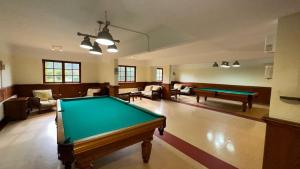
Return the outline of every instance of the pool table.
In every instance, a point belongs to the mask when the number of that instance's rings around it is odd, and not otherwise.
[[[139,142],[142,142],[142,158],[145,163],[147,163],[150,157],[152,145],[151,142],[155,130],[157,127],[161,135],[163,134],[166,123],[166,118],[162,116],[145,109],[123,101],[117,98],[106,96],[98,96],[94,97],[74,98],[58,100],[56,117],[57,129],[58,159],[60,159],[65,166],[65,168],[71,168],[74,161],[75,166],[80,169],[91,169],[93,161],[112,152]]]
[[[199,102],[200,96],[203,96],[206,102],[208,96],[209,97],[224,99],[229,100],[238,101],[242,102],[242,110],[245,112],[247,108],[247,104],[249,109],[253,108],[252,107],[252,105],[253,97],[257,96],[257,93],[255,92],[246,91],[230,90],[225,89],[209,88],[195,88],[194,91],[197,97],[196,97],[198,104]]]

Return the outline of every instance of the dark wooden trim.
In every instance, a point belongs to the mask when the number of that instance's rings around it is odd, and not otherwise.
[[[295,101],[300,101],[300,97],[296,97],[284,96],[280,96],[280,99],[288,100]]]
[[[0,102],[4,101],[5,100],[14,95],[15,91],[14,90],[14,86],[7,86],[9,87],[4,87],[0,89]]]
[[[101,95],[108,95],[109,93],[108,83],[58,83],[60,84],[54,83],[49,83],[51,84],[45,83],[47,84],[20,84],[14,85],[15,93],[20,97],[32,97],[32,90],[43,89],[51,89],[53,94],[63,98],[75,97],[79,97],[84,96],[89,88],[101,88]]]
[[[43,83],[46,84],[54,84],[69,83],[81,83],[81,62],[72,61],[56,60],[42,59],[43,69]],[[45,62],[48,62],[46,61],[51,62],[61,62],[62,64],[62,82],[46,82],[45,79]],[[64,64],[67,63],[72,63],[79,64],[79,82],[65,82],[65,70],[64,66],[65,68]]]
[[[263,118],[267,124],[266,133],[265,145],[264,152],[263,169],[299,169],[300,167],[300,125],[299,123],[268,117]]]
[[[117,82],[124,83],[135,83],[136,81],[136,70],[137,72],[136,66],[121,65],[118,65],[118,69],[120,67],[125,67],[125,81],[119,81]],[[134,77],[134,81],[127,81],[127,70],[126,72],[127,67],[134,68],[134,74],[135,72]]]

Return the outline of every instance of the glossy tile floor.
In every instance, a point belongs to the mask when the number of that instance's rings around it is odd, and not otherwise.
[[[262,168],[263,154],[265,134],[266,125],[264,123],[235,116],[205,109],[187,105],[179,104],[175,102],[162,100],[163,101],[153,101],[146,99],[142,99],[142,101],[138,100],[133,103],[135,104],[156,112],[156,113],[165,115],[167,118],[167,126],[166,130],[172,134],[208,153],[238,168],[245,169],[258,169]]]
[[[206,101],[205,102],[203,97],[200,97],[200,99],[199,103],[197,103],[196,98],[196,96],[192,96],[180,95],[176,101],[190,104],[197,105],[209,108],[225,111],[229,112],[236,115],[248,118],[261,120],[261,119],[269,113],[269,106],[254,104],[253,105],[252,109],[247,109],[245,113],[242,110],[241,102],[227,100],[214,98],[210,98]]]
[[[208,153],[238,168],[245,169],[261,169],[262,163],[265,129],[265,124],[260,122],[246,119],[209,110],[168,101],[152,101],[148,99],[137,100],[133,103],[167,116],[167,126],[166,130],[170,133]],[[56,136],[55,115],[54,112],[37,115],[33,115],[24,121],[9,123],[4,129],[0,131],[0,150],[1,154],[0,163],[0,169],[58,169],[63,168],[57,159],[56,148]],[[140,143],[116,152],[110,155],[98,160],[94,164],[94,168],[99,169],[113,169],[117,168],[124,169],[204,169],[205,167],[158,138],[154,136],[152,152],[149,164],[143,164],[141,157]]]

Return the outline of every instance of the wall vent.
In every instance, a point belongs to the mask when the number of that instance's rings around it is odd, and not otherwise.
[[[264,52],[268,53],[272,53],[276,52],[276,38],[275,34],[270,35],[266,36],[265,41]]]

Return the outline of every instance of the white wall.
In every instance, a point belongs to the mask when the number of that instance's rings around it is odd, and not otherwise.
[[[37,49],[33,48],[25,47],[18,47],[13,50],[12,54],[13,66],[13,80],[14,84],[43,84],[43,70],[42,59],[58,60],[73,61],[77,61],[81,62],[81,83],[91,83],[99,81],[98,76],[99,78],[98,71],[98,58],[92,55],[86,54],[78,54],[66,52],[54,52],[50,50]]]
[[[4,42],[0,41],[0,61],[5,65],[5,69],[1,71],[0,72],[1,72],[0,76],[2,81],[0,81],[1,85],[1,87],[8,87],[13,85],[12,80],[12,73],[11,68],[12,70],[12,64],[11,66],[12,60],[10,54],[10,50],[9,48]],[[0,102],[0,122],[4,117],[3,102]]]
[[[276,43],[277,51],[274,60],[274,73],[272,86],[272,90],[270,110],[269,116],[276,118],[292,121],[300,123],[300,103],[298,102],[280,100],[280,96],[289,96],[296,97],[300,98],[300,34],[300,13],[298,13],[293,15],[284,17],[279,19],[278,25],[277,44]]]
[[[228,69],[220,68],[204,67],[200,65],[199,66],[195,65],[182,65],[178,66],[171,67],[175,73],[175,77],[174,78],[176,81],[189,82],[214,83],[219,84],[224,84],[252,86],[262,86],[271,87],[271,80],[264,79],[264,65],[254,66],[249,66],[245,67],[241,66],[240,68],[230,68]]]

